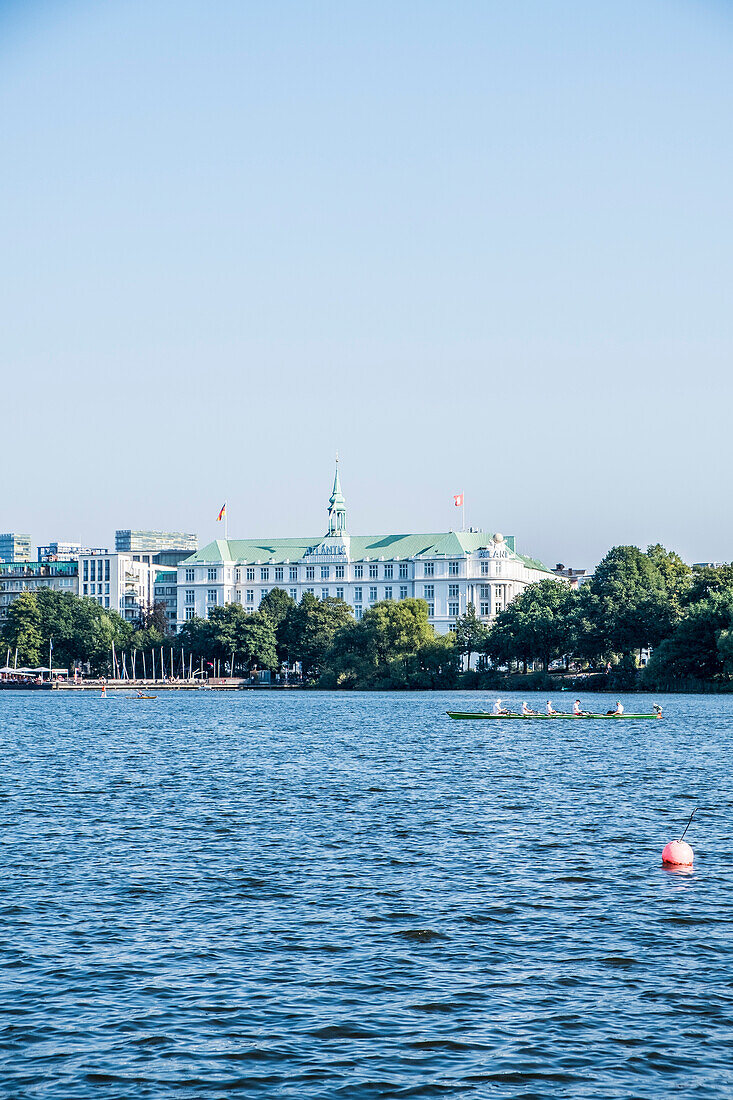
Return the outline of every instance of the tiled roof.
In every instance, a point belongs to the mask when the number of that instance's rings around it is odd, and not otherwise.
[[[409,559],[421,555],[429,556],[458,557],[475,552],[491,543],[492,535],[485,532],[443,532],[422,534],[402,534],[367,536],[349,536],[349,557],[351,561],[376,560],[384,559],[388,561]],[[300,561],[308,551],[324,542],[324,536],[308,538],[289,538],[238,540],[215,540],[184,560],[186,565],[230,561],[242,563],[280,564]],[[551,572],[540,561],[515,553],[514,536],[507,536],[504,540],[508,550],[530,568]]]

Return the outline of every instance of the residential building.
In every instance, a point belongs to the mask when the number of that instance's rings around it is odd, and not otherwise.
[[[134,553],[154,553],[167,550],[185,550],[190,554],[198,549],[198,539],[196,534],[177,532],[169,532],[146,530],[117,530],[115,536],[115,548],[117,552]]]
[[[31,539],[29,534],[6,533],[0,535],[0,562],[14,563],[19,562],[31,562]]]
[[[15,562],[0,563],[0,622],[6,620],[8,607],[23,591],[35,592],[42,588],[50,588],[58,591],[76,594],[78,587],[78,567],[76,562],[31,562],[21,561]]]
[[[565,567],[562,563],[558,563],[552,571],[555,576],[563,578],[567,581],[571,588],[577,589],[581,584],[585,583],[586,577],[586,570],[571,568],[573,567]]]
[[[274,587],[285,589],[297,602],[306,591],[320,598],[335,597],[349,603],[358,619],[376,601],[417,597],[427,601],[429,618],[437,632],[446,633],[472,603],[481,619],[488,622],[530,583],[549,577],[565,584],[540,562],[517,552],[514,537],[475,530],[426,534],[350,535],[347,528],[347,513],[337,468],[328,509],[328,530],[322,537],[233,540],[216,540],[177,565],[178,625],[194,617],[207,617],[212,607],[235,602],[254,612],[263,596]]]
[[[56,541],[47,545],[38,547],[38,562],[65,561],[76,561],[82,553],[88,554],[93,553],[98,554],[108,552],[104,549],[85,547],[79,543]]]
[[[142,610],[148,610],[153,605],[156,568],[145,562],[135,560],[131,554],[121,553],[81,553],[78,563],[78,595],[95,599],[103,608],[116,611],[128,621],[136,619]]]
[[[175,568],[160,568],[155,570],[154,581],[154,603],[159,604],[164,604],[167,625],[171,633],[176,633],[177,613],[177,572]]]

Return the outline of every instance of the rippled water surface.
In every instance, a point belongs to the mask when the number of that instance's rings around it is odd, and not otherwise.
[[[678,696],[665,699],[665,720],[639,723],[458,723],[445,718],[445,709],[482,709],[489,700],[482,694],[168,693],[146,703],[118,696],[0,692],[0,859],[0,1096],[16,1098],[268,1097],[364,1100],[379,1097],[556,1098],[720,1097],[733,1095],[733,873],[731,869],[732,698]],[[688,836],[697,854],[692,874],[662,870],[661,847],[681,832],[693,806],[701,806]],[[650,700],[635,696],[627,709],[648,709]],[[583,700],[606,710],[609,697]]]

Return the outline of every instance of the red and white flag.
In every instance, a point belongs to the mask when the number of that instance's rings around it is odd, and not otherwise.
[[[464,498],[464,493],[456,494],[453,498],[455,507],[459,507],[463,506]]]

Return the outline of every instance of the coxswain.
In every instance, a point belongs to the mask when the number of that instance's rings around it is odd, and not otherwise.
[[[554,715],[557,713],[554,709],[550,700],[548,700],[546,704],[546,714],[549,716]]]

